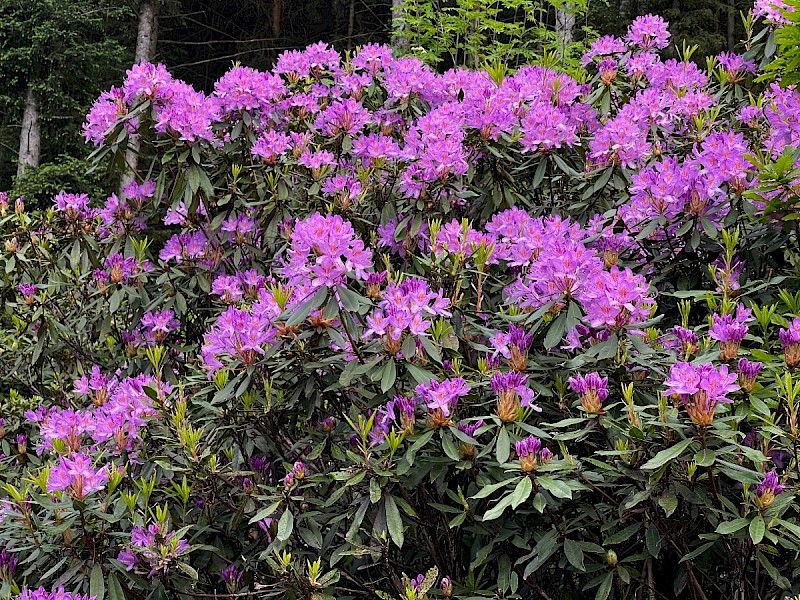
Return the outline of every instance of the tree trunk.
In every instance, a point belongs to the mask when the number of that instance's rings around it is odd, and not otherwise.
[[[153,61],[156,53],[158,30],[158,5],[153,1],[144,1],[140,7],[139,18],[134,59],[134,64]],[[129,140],[125,156],[126,169],[120,177],[119,194],[122,195],[124,189],[135,179],[135,175],[138,163],[139,140]]]
[[[395,50],[403,52],[409,50],[409,41],[405,34],[404,4],[404,0],[392,0],[392,44]]]
[[[353,40],[355,20],[355,0],[350,0],[348,20],[347,41],[347,47],[348,51],[352,50],[353,46]]]
[[[155,2],[143,2],[140,8],[134,64],[152,61],[155,54],[157,39],[157,29],[158,25],[157,18],[158,8]]]
[[[631,0],[620,0],[619,5],[619,10],[620,18],[622,21],[626,21],[633,20],[629,16],[631,9]]]
[[[20,178],[28,167],[36,168],[40,165],[41,153],[41,132],[38,118],[39,116],[39,104],[32,87],[27,90],[25,106],[23,114],[19,148],[17,178]]]
[[[575,9],[573,3],[567,2],[562,5],[562,7],[556,10],[556,20],[555,27],[557,36],[564,52],[567,45],[573,41],[574,30],[576,22]]]
[[[735,27],[736,7],[735,0],[728,0],[727,5],[728,5],[727,16],[727,44],[729,52],[733,52],[736,44],[735,35]]]

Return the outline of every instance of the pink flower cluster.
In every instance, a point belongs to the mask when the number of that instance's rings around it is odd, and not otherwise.
[[[152,578],[159,573],[165,573],[176,560],[190,551],[190,547],[187,541],[178,536],[175,531],[169,531],[163,523],[153,523],[146,527],[135,525],[131,533],[131,540],[129,548],[121,551],[117,559],[126,566],[126,570],[131,571],[141,563],[145,568],[149,568],[148,577]]]

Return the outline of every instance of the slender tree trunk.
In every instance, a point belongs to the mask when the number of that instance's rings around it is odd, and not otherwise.
[[[149,2],[143,2],[140,8],[136,47],[134,60],[135,64],[152,61],[154,57],[156,48],[158,31],[158,25],[157,18],[158,8],[155,2],[147,1]]]
[[[140,7],[136,46],[134,58],[134,64],[139,64],[145,62],[150,62],[154,59],[157,45],[158,27],[158,6],[155,1],[144,1]],[[127,166],[120,179],[119,194],[122,195],[124,189],[135,179],[135,175],[138,163],[139,140],[129,140],[125,156],[125,162]]]
[[[626,21],[631,20],[629,14],[631,10],[631,0],[620,0],[619,5],[619,9],[620,17],[622,21]]]
[[[352,50],[353,46],[353,42],[355,19],[355,0],[350,0],[349,9],[348,21],[347,40],[347,49]]]
[[[735,28],[736,6],[735,0],[728,0],[727,5],[728,5],[727,16],[727,44],[729,52],[733,52],[736,44],[735,35]]]
[[[271,26],[273,42],[273,48],[271,48],[269,54],[271,63],[275,63],[277,59],[278,55],[277,47],[280,45],[280,39],[282,32],[282,7],[283,5],[282,0],[272,0],[271,15]]]
[[[555,27],[557,36],[562,47],[562,51],[565,51],[566,45],[570,44],[573,40],[575,24],[576,24],[575,8],[572,3],[567,2],[562,5],[562,7],[556,10],[556,20]]]
[[[25,106],[23,114],[19,148],[17,178],[21,177],[28,167],[36,168],[40,165],[41,153],[41,132],[39,122],[39,103],[32,88],[29,87],[27,91]]]
[[[392,44],[395,50],[401,51],[407,51],[409,48],[409,41],[405,34],[404,0],[392,0]]]

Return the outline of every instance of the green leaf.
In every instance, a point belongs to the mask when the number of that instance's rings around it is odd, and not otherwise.
[[[125,600],[125,595],[124,591],[115,574],[111,573],[113,574],[109,574],[107,587],[108,589],[108,600]]]
[[[290,536],[293,530],[294,522],[294,518],[291,510],[287,509],[280,518],[277,531],[277,539],[281,541],[286,541]]]
[[[759,544],[763,539],[766,530],[766,526],[762,515],[759,513],[751,520],[749,527],[749,534],[753,544]]]
[[[717,527],[715,531],[720,534],[724,535],[728,535],[736,532],[748,525],[748,519],[744,518],[739,518],[729,521],[725,521],[720,523]]]
[[[276,511],[280,504],[280,502],[274,502],[274,503],[257,512],[249,521],[250,524],[261,521],[266,518],[269,517]]]
[[[635,523],[612,535],[605,541],[605,545],[611,545],[624,542],[626,541],[639,531],[641,527],[641,523]]]
[[[385,499],[385,508],[388,530],[392,540],[398,548],[402,548],[404,540],[404,529],[401,515],[394,499],[391,495],[387,495]]]
[[[554,496],[558,498],[571,499],[572,497],[572,489],[565,483],[548,476],[537,476],[536,481],[538,485],[548,491]]]
[[[672,515],[677,508],[678,504],[677,498],[675,494],[672,490],[668,490],[660,497],[659,497],[657,501],[659,505],[664,511],[666,516],[669,517]]]
[[[508,506],[510,506],[513,500],[513,494],[508,494],[510,495],[505,496],[491,509],[484,514],[483,519],[484,522],[496,519],[496,518],[500,517]]]
[[[496,456],[497,460],[501,465],[507,462],[510,455],[510,437],[506,428],[501,426],[498,436],[496,447]]]
[[[394,385],[396,378],[396,366],[394,360],[390,358],[384,368],[383,373],[381,380],[381,391],[385,393]]]
[[[530,477],[524,477],[517,485],[515,489],[512,493],[512,509],[515,509],[528,499],[532,490],[532,483]]]
[[[475,494],[470,498],[477,499],[486,497],[490,495],[499,489],[503,488],[516,479],[517,478],[512,478],[500,482],[484,486]]]
[[[648,552],[656,559],[659,555],[662,544],[662,537],[656,525],[650,524],[647,529],[645,539]]]
[[[595,596],[595,600],[607,600],[610,594],[612,588],[613,582],[613,570],[607,574],[605,578],[600,585]]]
[[[694,460],[698,466],[703,467],[707,467],[712,466],[716,458],[716,453],[713,451],[708,449],[704,449],[694,454]]]
[[[584,562],[584,554],[577,542],[569,539],[564,539],[564,551],[567,559],[573,567],[582,572],[586,570]]]
[[[671,447],[659,452],[652,458],[639,468],[643,470],[655,470],[668,462],[678,457],[689,447],[692,442],[692,438],[688,438]]]
[[[105,594],[105,585],[103,571],[101,565],[95,565],[92,569],[90,579],[90,597],[94,596],[98,600],[104,600]]]

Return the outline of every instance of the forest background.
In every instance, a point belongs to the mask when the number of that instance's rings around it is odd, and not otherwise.
[[[733,48],[744,35],[740,11],[751,8],[740,0],[585,0],[538,2],[530,0],[175,0],[133,2],[129,0],[4,0],[0,5],[0,190],[10,190],[12,198],[23,194],[31,207],[50,200],[60,189],[78,189],[99,194],[112,191],[117,184],[90,173],[86,159],[91,148],[82,141],[81,124],[90,105],[102,91],[121,79],[134,62],[163,62],[174,75],[205,91],[236,62],[267,71],[281,52],[322,40],[343,51],[371,42],[392,44],[402,52],[415,54],[442,70],[461,63],[472,67],[499,61],[511,66],[531,62],[544,63],[581,79],[580,57],[587,41],[604,34],[620,35],[635,16],[650,13],[659,14],[669,22],[674,45],[665,51],[665,58],[675,55],[684,44],[699,46],[692,58],[703,65],[706,57]]]

